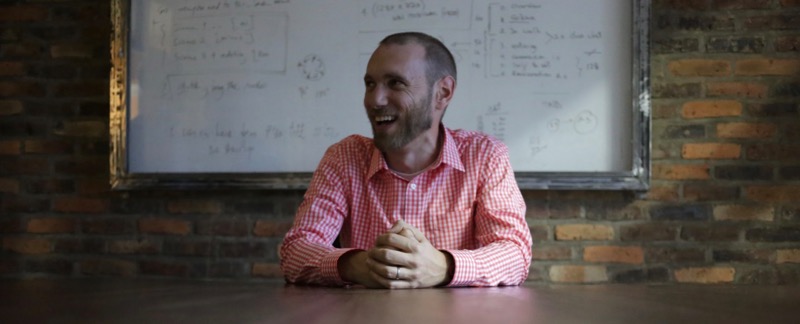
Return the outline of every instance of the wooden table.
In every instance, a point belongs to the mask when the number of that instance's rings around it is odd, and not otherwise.
[[[294,324],[317,323],[399,323],[406,324],[439,323],[764,323],[800,323],[800,286],[658,286],[630,285],[548,286],[528,285],[520,287],[401,290],[379,290],[309,287],[286,285],[282,282],[261,282],[257,283],[103,279],[87,279],[0,281],[0,323],[290,323]]]

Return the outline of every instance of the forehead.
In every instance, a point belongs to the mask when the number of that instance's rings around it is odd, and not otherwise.
[[[370,58],[367,67],[367,75],[373,77],[377,77],[392,73],[411,76],[419,74],[424,74],[426,67],[424,47],[414,42],[401,45],[395,44],[380,45],[375,51]]]

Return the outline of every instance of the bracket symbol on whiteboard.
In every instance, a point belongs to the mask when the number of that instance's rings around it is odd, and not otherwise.
[[[318,55],[314,54],[308,54],[304,59],[300,61],[297,65],[304,77],[308,80],[316,81],[320,79],[324,76],[326,71],[324,61]]]
[[[551,119],[547,124],[547,128],[552,132],[558,132],[563,124],[571,123],[576,133],[581,134],[588,134],[593,132],[598,127],[598,121],[596,116],[591,111],[583,110],[574,117],[564,120],[557,118]]]

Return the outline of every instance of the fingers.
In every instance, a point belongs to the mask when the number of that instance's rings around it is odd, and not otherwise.
[[[415,227],[411,225],[406,223],[404,220],[400,219],[392,226],[387,233],[391,233],[396,234],[410,238],[414,238],[416,240],[421,243],[427,242],[427,239],[421,231]]]
[[[407,223],[401,219],[402,220],[398,220],[388,232],[397,234],[411,238],[413,237],[415,239],[419,242],[425,242],[428,240],[421,231],[415,227]]]
[[[403,228],[398,234],[407,238],[416,240],[416,239],[412,231],[407,228]]]
[[[427,242],[427,239],[421,231],[415,227],[410,225],[405,225],[407,226],[403,229],[410,231],[413,236],[418,242],[422,243]]]
[[[372,262],[378,263],[386,266],[390,266],[413,267],[414,263],[412,260],[412,256],[408,253],[388,248],[382,248],[378,247],[368,251],[368,260]]]
[[[406,252],[411,252],[415,251],[419,243],[415,238],[393,233],[388,233],[378,236],[376,242],[376,246],[379,247],[391,248]]]
[[[403,279],[404,274],[403,270],[409,270],[405,268],[390,267],[395,269],[393,270],[387,270],[392,273],[389,279],[385,276],[375,272],[370,272],[371,279],[376,282],[383,287],[391,289],[406,289],[415,288],[419,285],[415,281],[411,281]],[[400,279],[393,279],[399,269],[400,273]]]
[[[397,234],[400,233],[401,230],[407,226],[409,226],[401,219],[400,219],[390,228],[388,232]]]

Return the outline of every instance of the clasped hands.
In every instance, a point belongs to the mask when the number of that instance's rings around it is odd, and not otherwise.
[[[370,288],[386,288],[395,289],[432,287],[447,283],[451,280],[448,269],[453,266],[452,256],[435,248],[419,230],[399,219],[390,230],[377,238],[375,247],[367,251],[361,251],[345,254],[339,262],[340,274],[344,280],[360,284]]]

